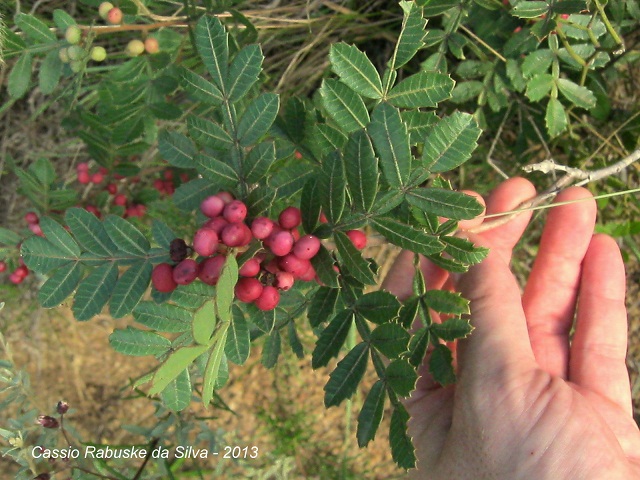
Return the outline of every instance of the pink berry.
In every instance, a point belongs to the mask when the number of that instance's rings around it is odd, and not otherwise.
[[[301,224],[301,211],[297,208],[292,206],[284,209],[280,214],[278,218],[278,222],[283,229],[291,229],[295,228]]]
[[[250,230],[242,221],[237,223],[231,223],[223,228],[221,236],[222,242],[229,247],[245,246],[250,242],[251,236]]]
[[[159,292],[166,293],[173,291],[177,287],[177,283],[173,280],[173,267],[167,263],[162,263],[155,266],[152,272],[151,279],[154,288]]]
[[[19,277],[23,279],[27,277],[29,273],[29,269],[25,265],[21,264],[13,273]]]
[[[101,184],[104,179],[104,175],[99,172],[95,173],[91,176],[91,183],[96,184]]]
[[[174,178],[174,174],[172,170],[166,170],[163,172],[163,176],[165,180],[171,180]]]
[[[177,284],[182,285],[187,285],[194,281],[198,277],[199,269],[199,265],[195,260],[187,258],[183,260],[179,263],[173,268],[173,279]]]
[[[310,264],[307,270],[297,278],[301,280],[306,282],[313,281],[316,277],[316,272],[313,266],[313,265]]]
[[[293,246],[294,241],[293,237],[290,232],[282,230],[271,234],[268,238],[268,245],[273,254],[281,257],[287,255],[291,250]]]
[[[162,179],[155,179],[153,183],[153,187],[159,192],[162,193],[165,191],[165,187],[164,182]]]
[[[202,226],[205,228],[209,228],[215,231],[220,239],[223,228],[229,224],[224,218],[219,216],[211,219]]]
[[[234,199],[233,195],[229,192],[225,191],[217,192],[217,196],[222,199],[225,205],[229,203],[234,200]]]
[[[125,195],[123,194],[119,194],[115,196],[113,202],[116,205],[121,206],[125,206],[127,203],[127,199]]]
[[[258,298],[262,293],[264,287],[257,278],[240,278],[235,287],[235,294],[238,299],[243,302],[247,303],[252,302]]]
[[[253,236],[257,239],[262,240],[266,238],[271,234],[273,230],[274,224],[272,220],[266,217],[256,217],[253,221],[251,225],[251,229]]]
[[[80,184],[86,184],[90,183],[91,179],[91,178],[90,174],[86,171],[79,171],[77,175],[77,179]]]
[[[217,233],[213,229],[205,228],[200,228],[194,236],[193,245],[194,250],[201,256],[207,257],[213,254],[217,249],[219,241]]]
[[[295,228],[288,231],[293,235],[294,241],[298,241],[299,240],[301,236],[300,233],[297,228]]]
[[[280,298],[279,291],[275,287],[268,285],[263,288],[262,292],[258,298],[253,303],[261,310],[266,311],[274,309],[278,305]]]
[[[222,214],[225,204],[221,197],[217,195],[213,195],[206,198],[201,202],[200,208],[203,214],[209,218],[213,218],[217,217]]]
[[[290,273],[285,271],[281,271],[274,274],[276,275],[275,286],[279,289],[284,291],[289,290],[293,286],[294,282],[294,276]]]
[[[38,215],[34,212],[27,212],[24,217],[24,218],[28,224],[36,224],[40,221]]]
[[[309,260],[315,256],[318,252],[320,250],[321,244],[319,239],[313,235],[306,235],[297,240],[293,247],[293,253],[297,258]]]
[[[271,260],[264,265],[263,266],[266,271],[273,274],[276,274],[281,271],[281,270],[278,264],[278,259],[276,258],[272,258]]]
[[[87,162],[81,162],[77,164],[76,168],[77,172],[88,172],[89,166]]]
[[[307,272],[307,271],[311,265],[309,260],[301,259],[293,254],[288,254],[280,259],[278,263],[279,267],[283,270],[290,273],[295,277],[299,277]]]
[[[17,275],[16,276],[15,272],[9,275],[9,281],[14,284],[17,285],[23,282],[24,278]]]
[[[256,258],[251,258],[244,263],[239,269],[239,275],[245,277],[255,277],[260,271],[260,261]]]
[[[357,230],[350,230],[346,232],[351,241],[356,248],[360,250],[364,249],[366,246],[367,240],[366,236],[363,231]]]
[[[117,185],[113,183],[111,183],[107,185],[105,189],[112,195],[115,195],[117,192]]]
[[[35,235],[39,236],[44,237],[43,231],[38,223],[32,223],[28,225],[29,230],[31,230]]]
[[[119,8],[115,7],[108,11],[107,15],[106,20],[109,24],[116,25],[120,24],[122,21],[123,14],[121,10]]]
[[[243,222],[246,217],[247,213],[247,208],[243,201],[237,200],[233,200],[227,204],[224,208],[223,213],[224,218],[231,223]]]
[[[226,258],[224,255],[217,255],[206,259],[201,263],[199,276],[200,280],[209,285],[216,285],[218,281],[222,271]]]
[[[6,271],[7,267],[7,266],[6,262],[2,261],[0,261],[0,273]]]

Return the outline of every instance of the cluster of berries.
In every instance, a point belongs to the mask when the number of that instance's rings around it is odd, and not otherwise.
[[[8,278],[10,282],[16,285],[21,284],[29,274],[30,272],[26,266],[21,257],[19,260],[19,265],[14,271],[10,273]],[[0,273],[6,271],[7,267],[7,263],[4,261],[0,261]]]
[[[321,241],[315,235],[300,235],[299,228],[302,219],[300,210],[295,207],[286,207],[275,221],[261,215],[247,223],[247,207],[242,201],[234,199],[229,192],[220,192],[203,200],[199,208],[208,220],[194,235],[192,247],[188,247],[182,239],[173,240],[170,250],[171,258],[176,264],[163,263],[156,266],[152,274],[152,283],[158,292],[171,292],[179,285],[186,285],[198,279],[209,285],[216,285],[220,277],[227,255],[245,250],[254,239],[260,241],[262,248],[254,257],[246,261],[239,269],[240,278],[235,287],[236,299],[246,303],[253,303],[261,310],[272,310],[278,305],[281,291],[289,290],[296,280],[306,281],[319,280],[310,261],[321,249]],[[364,233],[354,230],[350,237],[356,238],[358,248],[363,248],[366,240]],[[191,250],[199,256],[199,261],[187,257]]]
[[[144,41],[139,39],[132,39],[125,48],[125,53],[132,57],[138,56],[145,52],[149,54],[154,54],[159,52],[159,44],[157,39],[153,37],[147,37]],[[109,24],[114,25],[120,25],[123,20],[123,13],[121,9],[114,6],[110,1],[100,3],[98,11],[100,16]]]
[[[89,49],[85,43],[86,37],[80,27],[76,25],[70,25],[65,31],[64,36],[69,45],[59,50],[59,57],[62,62],[69,65],[72,71],[77,73],[83,69],[85,64],[88,59],[98,62],[104,61],[107,57],[107,53],[104,47],[100,46],[93,46]]]

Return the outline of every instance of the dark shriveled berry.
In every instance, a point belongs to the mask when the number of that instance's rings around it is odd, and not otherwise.
[[[53,429],[59,427],[59,423],[58,420],[53,417],[45,415],[40,415],[37,420],[37,423],[45,428]]]
[[[172,240],[170,244],[169,250],[170,256],[172,261],[178,263],[185,259],[188,255],[188,247],[185,241],[181,238],[177,238]]]

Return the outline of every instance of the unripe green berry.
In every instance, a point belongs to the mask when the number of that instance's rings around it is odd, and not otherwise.
[[[73,61],[80,60],[84,55],[84,49],[77,45],[73,45],[67,48],[67,54],[70,60]]]
[[[117,7],[114,7],[108,11],[106,19],[108,23],[115,25],[119,25],[122,21],[123,14],[121,10]]]
[[[93,61],[100,62],[101,62],[105,60],[107,56],[107,52],[106,51],[103,47],[99,46],[93,46],[90,53],[90,57]]]
[[[69,63],[70,59],[68,53],[68,49],[66,48],[61,48],[58,53],[60,60],[64,63]]]
[[[106,20],[108,14],[110,10],[114,8],[114,6],[111,2],[107,2],[105,1],[100,4],[98,9],[99,15],[101,18]]]
[[[82,31],[79,27],[75,25],[71,25],[66,29],[65,34],[65,38],[69,43],[74,45],[80,43],[82,35]]]
[[[144,44],[141,40],[135,39],[129,42],[125,50],[126,54],[132,57],[136,57],[142,54],[145,50]]]
[[[76,73],[80,72],[83,68],[84,66],[84,62],[79,60],[74,60],[70,62],[70,67],[73,72]]]

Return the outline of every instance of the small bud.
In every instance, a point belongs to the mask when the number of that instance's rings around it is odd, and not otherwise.
[[[78,26],[74,25],[70,25],[65,32],[65,38],[67,42],[73,45],[80,43],[82,35],[82,31]]]
[[[60,59],[62,63],[69,63],[70,61],[70,59],[68,53],[68,49],[66,48],[61,48],[58,53],[59,59]]]
[[[69,409],[69,405],[67,402],[63,401],[59,401],[56,406],[56,409],[57,413],[62,414],[60,415],[67,413],[68,409]]]
[[[53,429],[59,427],[59,422],[53,417],[45,415],[40,415],[37,420],[37,423],[45,428]]]
[[[106,49],[100,46],[93,46],[90,52],[90,57],[93,61],[100,62],[104,61],[106,59],[107,55]]]

